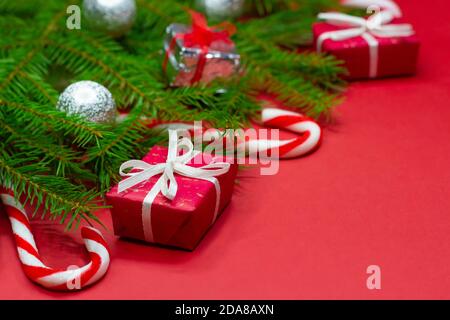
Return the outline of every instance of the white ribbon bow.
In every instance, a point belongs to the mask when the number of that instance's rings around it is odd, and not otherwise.
[[[328,39],[339,41],[361,36],[366,40],[369,45],[370,51],[370,69],[369,74],[371,78],[376,77],[378,69],[378,40],[373,36],[380,37],[405,37],[413,35],[414,31],[411,24],[388,24],[394,19],[394,15],[388,11],[381,11],[371,16],[367,19],[346,14],[330,12],[331,13],[320,13],[318,16],[319,19],[324,20],[328,23],[339,26],[350,26],[347,29],[325,32],[320,35],[317,40],[317,51],[322,53],[322,46],[324,41]]]
[[[169,130],[169,144],[167,162],[153,165],[140,160],[130,160],[122,164],[120,168],[120,175],[129,177],[118,184],[118,193],[122,192],[145,181],[158,174],[162,174],[143,200],[142,207],[142,223],[145,240],[149,242],[154,242],[152,222],[152,204],[156,197],[160,192],[168,199],[173,200],[177,194],[178,186],[174,173],[187,177],[200,179],[208,181],[214,185],[216,192],[216,201],[212,223],[216,220],[219,211],[220,195],[220,185],[215,176],[228,172],[230,168],[230,164],[225,162],[215,162],[199,167],[192,167],[185,164],[191,159],[201,152],[194,151],[192,141],[186,138],[178,139],[178,135],[176,130]],[[179,156],[179,150],[185,149],[184,153]],[[128,169],[132,171],[124,173]],[[140,171],[133,172],[135,169]]]
[[[377,8],[387,10],[391,12],[395,17],[400,17],[402,16],[402,12],[400,8],[396,2],[391,0],[341,0],[341,4],[344,6],[360,8],[367,9],[373,8]]]
[[[120,175],[128,178],[121,181],[118,186],[118,193],[122,192],[147,180],[156,175],[161,174],[160,181],[155,184],[153,188],[159,188],[158,192],[160,192],[168,199],[173,200],[177,193],[178,185],[174,175],[176,173],[186,177],[208,180],[212,177],[226,173],[230,169],[230,164],[225,162],[213,162],[207,165],[200,167],[193,167],[185,164],[195,156],[192,141],[186,138],[178,139],[178,135],[176,130],[169,130],[169,144],[167,162],[153,165],[140,160],[130,160],[123,163],[120,167]],[[138,169],[138,172],[132,172],[124,173],[128,169],[134,170]],[[180,156],[178,152],[184,148],[186,152]]]

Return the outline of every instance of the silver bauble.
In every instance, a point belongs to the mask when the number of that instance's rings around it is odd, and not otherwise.
[[[89,27],[90,27],[98,31],[104,32],[115,37],[120,37],[130,30],[134,22],[136,14],[136,5],[135,0],[83,0],[83,16]]]
[[[209,19],[221,20],[238,17],[242,14],[244,10],[245,0],[197,0],[197,6],[206,13]]]
[[[79,81],[67,87],[60,96],[57,104],[57,108],[70,114],[76,114],[85,117],[87,120],[98,123],[110,123],[114,122],[117,112],[114,99],[110,91],[103,86],[93,81]]]

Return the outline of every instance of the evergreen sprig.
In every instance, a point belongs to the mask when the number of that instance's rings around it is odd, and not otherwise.
[[[262,90],[275,96],[288,105],[316,118],[327,113],[339,100],[339,92],[344,85],[339,75],[344,71],[336,59],[309,52],[296,52],[298,47],[309,45],[311,41],[310,27],[318,12],[337,7],[337,0],[248,0],[245,17],[234,21],[238,31],[233,38],[242,57],[243,72],[237,77],[215,81],[208,85],[198,84],[184,88],[169,88],[161,67],[163,58],[162,45],[166,26],[174,22],[189,24],[190,18],[185,9],[194,5],[194,0],[137,0],[138,16],[132,30],[127,36],[117,39],[86,29],[82,20],[82,30],[68,30],[66,26],[67,6],[82,1],[38,0],[0,0],[0,183],[13,189],[17,197],[25,196],[30,203],[66,223],[68,228],[75,226],[83,220],[98,222],[93,212],[101,206],[98,200],[118,178],[118,167],[122,162],[131,158],[139,158],[162,137],[145,126],[143,119],[180,120],[186,121],[203,120],[214,126],[224,128],[245,126],[249,120],[257,115],[261,107],[256,97]],[[119,109],[130,111],[126,119],[114,125],[91,123],[78,116],[68,115],[55,108],[59,94],[68,84],[79,80],[93,80],[107,86],[113,94]]]

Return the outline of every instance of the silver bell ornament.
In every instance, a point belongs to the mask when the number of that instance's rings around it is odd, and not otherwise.
[[[196,4],[199,9],[205,12],[209,19],[218,20],[222,20],[239,17],[244,12],[245,0],[196,0]]]
[[[95,30],[106,33],[114,37],[120,37],[130,30],[134,22],[136,15],[136,5],[135,0],[83,0],[83,17],[89,27]]]
[[[85,117],[87,120],[98,123],[113,123],[115,120],[117,112],[115,102],[112,95],[108,89],[98,83],[91,81],[79,81],[67,87],[60,96],[57,105],[58,109],[65,112],[70,115],[75,114]]]

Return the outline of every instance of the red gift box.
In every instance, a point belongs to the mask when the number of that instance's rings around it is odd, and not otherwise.
[[[163,69],[170,80],[171,86],[189,86],[197,82],[208,83],[217,78],[228,78],[238,72],[240,63],[240,55],[236,53],[236,48],[234,43],[231,39],[231,35],[235,32],[235,27],[228,23],[223,23],[218,26],[208,26],[206,19],[202,14],[194,11],[189,11],[192,18],[192,25],[190,26],[174,23],[168,26],[166,30],[167,37],[164,44],[165,56],[163,64]]]
[[[415,73],[420,43],[418,38],[414,33],[411,25],[401,23],[388,12],[381,12],[366,19],[340,14],[330,13],[318,15],[329,15],[324,18],[331,21],[317,23],[313,24],[314,47],[320,52],[329,52],[343,62],[348,71],[347,79],[354,79],[377,78],[392,76],[411,75]],[[356,18],[355,23],[345,24],[347,17]],[[373,23],[377,18],[381,18],[382,23],[374,26]],[[351,31],[347,36],[341,36],[344,30]],[[335,31],[339,32],[336,37],[331,36]],[[356,32],[351,37],[352,29]],[[339,21],[343,16],[345,21]],[[393,31],[394,36],[389,35]],[[366,31],[356,31],[358,29]]]
[[[219,187],[217,191],[214,183],[200,179],[187,177],[175,174],[175,179],[178,185],[178,189],[174,198],[170,200],[159,192],[151,204],[151,213],[150,220],[146,220],[143,215],[143,201],[157,182],[161,175],[154,176],[147,180],[123,192],[119,192],[118,185],[114,186],[107,194],[107,201],[112,207],[111,211],[113,220],[114,232],[118,236],[146,241],[191,250],[195,248],[206,232],[230,201],[237,172],[237,165],[232,163],[228,158],[224,160],[230,164],[229,171],[216,177]],[[163,147],[155,146],[150,151],[142,160],[147,163],[153,165],[165,163],[168,155],[168,149]],[[213,158],[200,153],[185,164],[197,168],[212,162]],[[146,234],[151,227],[152,239]]]

